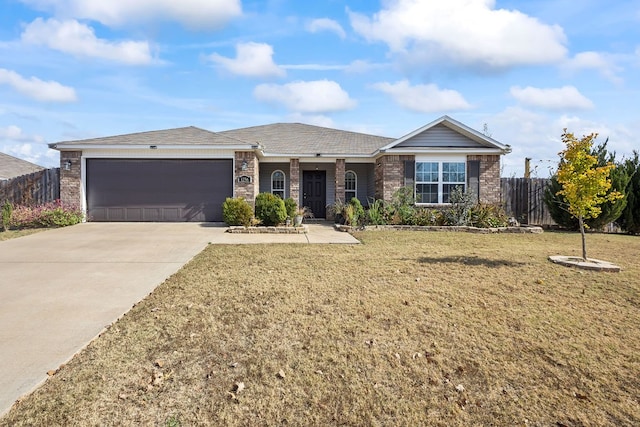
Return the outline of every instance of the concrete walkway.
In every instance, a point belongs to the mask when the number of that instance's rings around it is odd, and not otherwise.
[[[70,359],[108,326],[120,317],[209,244],[290,243],[359,243],[350,234],[335,231],[328,224],[310,224],[308,235],[236,234],[224,233],[226,228],[209,224],[177,223],[86,223],[70,227],[46,231],[15,239],[0,242],[0,357],[0,417],[7,412],[16,399],[32,391],[46,380],[48,371],[56,369]]]

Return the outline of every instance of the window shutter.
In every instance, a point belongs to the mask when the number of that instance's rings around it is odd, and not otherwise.
[[[480,184],[479,180],[480,170],[480,160],[468,160],[467,163],[467,181],[468,191],[475,195],[476,203],[480,201],[479,193],[480,195]]]
[[[415,161],[413,160],[405,160],[404,163],[404,185],[407,186],[413,186],[415,181]]]

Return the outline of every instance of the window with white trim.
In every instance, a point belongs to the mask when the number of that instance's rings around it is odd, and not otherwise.
[[[352,198],[357,197],[357,174],[353,171],[347,171],[345,174],[345,198],[348,203]]]
[[[449,198],[452,190],[457,187],[461,187],[464,192],[466,189],[466,162],[434,161],[432,162],[416,162],[415,184],[416,194],[416,203],[427,204],[440,204],[449,203]]]
[[[283,199],[285,199],[285,176],[284,172],[280,170],[277,170],[272,173],[271,178],[271,193],[278,196]]]

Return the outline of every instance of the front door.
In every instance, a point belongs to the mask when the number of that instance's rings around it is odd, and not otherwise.
[[[315,218],[326,218],[326,171],[303,171],[303,206],[310,208]]]

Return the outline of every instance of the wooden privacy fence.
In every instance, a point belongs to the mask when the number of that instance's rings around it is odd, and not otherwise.
[[[6,200],[15,205],[24,205],[33,206],[51,202],[60,198],[60,168],[52,168],[6,180],[0,182],[0,204],[4,204]]]
[[[545,189],[549,184],[550,180],[541,178],[501,178],[501,184],[502,204],[507,216],[516,218],[521,224],[539,225],[543,226],[556,225],[551,217],[543,199]]]

